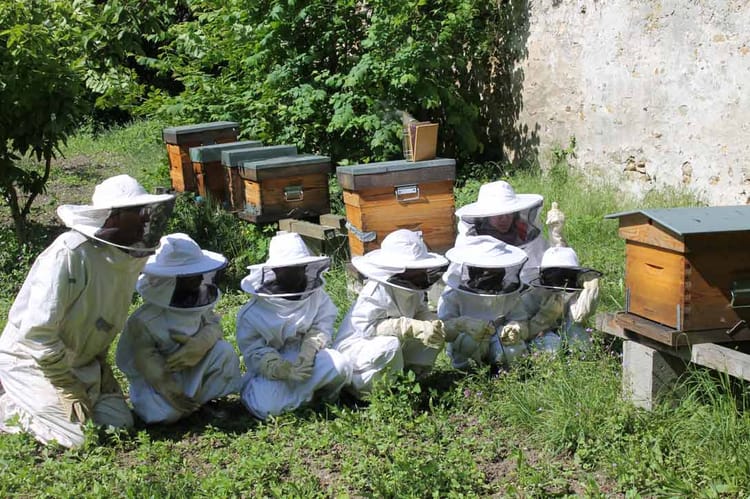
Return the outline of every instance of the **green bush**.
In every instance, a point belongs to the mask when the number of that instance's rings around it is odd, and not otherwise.
[[[174,211],[167,232],[184,232],[196,241],[201,248],[220,253],[229,259],[229,264],[224,274],[227,288],[238,289],[240,280],[247,274],[246,266],[266,260],[269,239],[275,232],[275,225],[264,226],[248,223],[227,212],[209,199],[199,199],[192,193],[180,193],[177,197]]]
[[[234,0],[221,2],[206,0],[190,3],[196,20],[173,25],[168,36],[172,41],[155,64],[185,85],[185,92],[173,98],[155,91],[144,109],[176,122],[233,119],[241,122],[244,135],[271,143],[294,143],[304,151],[328,153],[336,160],[368,161],[401,155],[401,111],[407,111],[419,119],[440,122],[443,154],[460,158],[477,157],[491,142],[498,143],[499,128],[484,126],[496,110],[486,107],[494,88],[504,84],[496,80],[489,86],[492,67],[501,73],[502,64],[521,55],[501,44],[508,42],[519,29],[517,12],[524,12],[523,2],[497,3],[474,0],[375,0],[364,5],[356,1]]]

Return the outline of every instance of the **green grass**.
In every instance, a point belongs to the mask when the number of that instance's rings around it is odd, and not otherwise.
[[[397,497],[550,496],[624,497],[657,496],[740,497],[750,495],[750,420],[747,414],[748,389],[745,384],[696,369],[688,369],[674,393],[647,413],[621,400],[621,360],[615,346],[598,335],[595,349],[584,356],[531,357],[511,372],[457,372],[442,355],[434,373],[418,381],[411,375],[385,381],[366,404],[347,399],[333,406],[319,405],[261,423],[251,418],[234,396],[173,426],[140,426],[128,433],[90,429],[87,447],[76,451],[40,446],[29,435],[0,435],[0,496],[68,497],[72,496],[183,497],[188,496]],[[518,192],[537,192],[558,203],[567,216],[566,235],[583,263],[604,271],[601,308],[622,309],[623,244],[616,234],[616,222],[603,220],[603,215],[637,207],[693,204],[697,201],[678,192],[657,191],[640,200],[620,194],[614,186],[585,181],[559,163],[549,174],[518,174],[509,179]],[[62,197],[87,199],[96,180],[126,170],[150,187],[165,184],[166,158],[157,124],[142,122],[93,137],[87,132],[70,140],[65,161],[80,158],[81,165],[58,164],[51,188]],[[185,198],[176,213],[172,230],[185,230],[213,249],[230,253],[238,262],[226,278],[219,310],[226,338],[234,343],[235,315],[247,297],[235,287],[245,265],[265,259],[267,238],[274,228],[254,228]],[[24,253],[14,253],[6,225],[0,235],[13,251],[3,253],[5,277],[0,300],[0,325],[33,257],[44,247],[43,238]],[[353,299],[343,267],[337,263],[327,277],[326,288],[343,315]],[[477,182],[469,181],[456,194],[458,205],[476,199]],[[36,214],[50,217],[51,204]]]

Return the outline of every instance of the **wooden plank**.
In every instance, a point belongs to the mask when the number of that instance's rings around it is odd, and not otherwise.
[[[680,319],[684,305],[685,259],[681,254],[638,243],[630,242],[626,246],[626,269],[625,284],[629,297],[628,311],[657,322],[674,328],[678,327],[678,305],[680,309]]]
[[[411,160],[416,162],[420,161],[433,159],[436,155],[436,150],[438,130],[438,124],[429,123],[427,124],[419,124],[414,128],[413,148]],[[412,140],[410,127],[409,132],[409,139]]]
[[[739,328],[732,336],[728,335],[726,329],[718,329],[686,332],[674,330],[644,318],[623,312],[617,313],[600,313],[595,316],[597,329],[611,335],[626,339],[636,339],[640,337],[649,338],[670,347],[714,343],[736,343],[750,341],[750,328],[746,327]]]
[[[343,230],[346,230],[346,217],[334,214],[327,213],[320,215],[319,220],[320,224],[326,226],[332,227]]]
[[[750,381],[750,355],[723,346],[712,344],[700,344],[692,347],[690,360],[696,364],[723,372],[737,378]]]
[[[322,241],[329,240],[336,237],[337,233],[336,229],[319,225],[311,222],[295,219],[291,219],[290,227],[291,231],[307,237]]]
[[[635,332],[640,335],[670,346],[676,346],[676,330],[630,313],[620,313],[615,318],[616,323],[620,325],[624,331],[630,331]]]

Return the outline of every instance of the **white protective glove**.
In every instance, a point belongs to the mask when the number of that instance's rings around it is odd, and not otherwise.
[[[571,318],[574,323],[581,323],[594,313],[598,302],[599,288],[599,280],[597,276],[584,281],[583,285],[583,289],[571,305],[570,310]]]
[[[495,328],[491,322],[467,316],[461,316],[456,318],[450,319],[444,321],[445,340],[449,342],[455,341],[461,333],[467,334],[475,340],[479,342],[486,341],[495,332]]]
[[[70,422],[84,423],[93,417],[93,405],[89,397],[86,392],[84,385],[79,382],[75,384],[67,386],[60,394],[60,400],[62,404],[64,412],[68,417]]]
[[[512,321],[504,325],[500,333],[500,340],[503,345],[516,345],[527,339],[529,334],[528,324],[526,322]]]
[[[293,364],[296,377],[302,380],[309,378],[312,374],[315,358],[318,352],[329,342],[330,338],[327,334],[316,329],[310,329],[304,335],[297,358]]]
[[[223,335],[219,324],[211,323],[206,323],[202,327],[195,335],[188,335],[174,330],[170,330],[170,338],[181,345],[176,351],[167,357],[166,362],[166,368],[173,372],[182,370],[197,365]]]
[[[200,403],[193,398],[185,394],[181,386],[175,381],[171,372],[165,371],[159,380],[153,384],[153,388],[175,409],[184,414],[188,414],[194,412],[200,407]]]
[[[309,378],[312,373],[312,365],[306,366],[301,366],[297,368],[290,362],[282,358],[278,352],[269,352],[261,358],[258,369],[261,375],[271,380],[280,381],[303,381]]]
[[[563,235],[563,231],[565,220],[565,215],[558,207],[557,202],[552,202],[551,207],[547,213],[546,224],[548,228],[550,247],[567,247],[567,242]]]
[[[562,292],[554,292],[549,294],[542,300],[539,310],[529,321],[526,339],[534,337],[538,334],[545,331],[556,328],[560,323],[565,311],[565,298]]]
[[[380,336],[394,336],[402,340],[414,338],[420,341],[426,346],[430,348],[438,348],[442,347],[445,341],[445,336],[443,322],[440,320],[420,320],[403,317],[382,320],[376,327],[376,334]]]
[[[135,367],[144,378],[170,405],[181,413],[188,414],[197,410],[200,404],[190,396],[186,395],[174,378],[172,373],[166,369],[166,359],[157,351],[155,347],[146,342],[146,335],[137,334],[143,330],[133,330],[136,340],[134,344]]]

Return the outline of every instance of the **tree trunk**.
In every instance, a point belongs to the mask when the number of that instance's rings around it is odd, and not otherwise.
[[[17,241],[21,244],[26,244],[27,240],[27,235],[25,218],[19,206],[18,194],[15,185],[12,184],[7,187],[7,195],[6,197],[7,203],[11,211],[11,215],[14,223]]]

